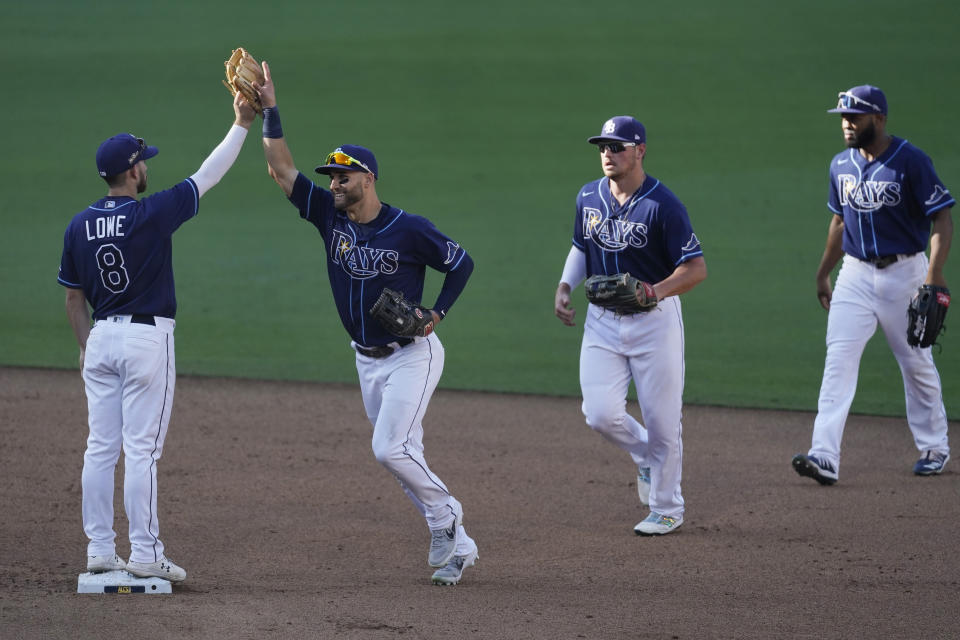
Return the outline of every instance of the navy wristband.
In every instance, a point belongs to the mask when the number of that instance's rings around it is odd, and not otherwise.
[[[280,138],[284,137],[282,130],[281,123],[277,106],[263,108],[263,123],[262,134],[264,138]]]

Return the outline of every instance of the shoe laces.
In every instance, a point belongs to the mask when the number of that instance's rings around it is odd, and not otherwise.
[[[923,466],[932,466],[943,465],[947,456],[939,452],[928,450],[920,461],[925,465]]]

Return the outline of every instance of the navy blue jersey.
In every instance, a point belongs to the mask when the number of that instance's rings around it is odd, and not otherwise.
[[[199,193],[193,181],[188,178],[172,188],[138,200],[126,196],[106,197],[95,202],[73,218],[66,229],[58,282],[69,288],[82,289],[93,310],[94,321],[111,315],[142,314],[174,318],[177,306],[172,265],[172,233],[198,212]]]
[[[657,283],[669,276],[682,263],[692,258],[703,255],[699,241],[693,231],[686,209],[671,191],[653,177],[647,176],[644,182],[622,207],[611,194],[609,178],[605,177],[584,185],[576,198],[576,219],[572,243],[586,255],[586,276],[607,275],[627,272],[643,281]]]
[[[336,306],[343,324],[353,340],[364,346],[380,346],[396,341],[396,337],[386,331],[369,315],[369,311],[385,287],[404,293],[407,300],[420,305],[422,299],[426,266],[445,273],[461,270],[467,277],[472,269],[472,261],[463,248],[441,232],[427,219],[384,204],[376,218],[367,224],[357,224],[334,207],[332,194],[316,185],[300,172],[295,182],[289,199],[300,211],[300,215],[318,229],[324,241],[327,257],[327,270]],[[445,287],[434,309],[443,317],[465,283],[465,278],[454,291]]]
[[[939,179],[928,156],[905,140],[893,136],[890,146],[876,160],[869,162],[855,149],[847,149],[836,155],[830,164],[830,189],[828,207],[833,213],[843,217],[844,227],[842,248],[845,253],[860,259],[925,251],[929,239],[931,223],[929,216],[942,209],[954,205],[955,201]]]

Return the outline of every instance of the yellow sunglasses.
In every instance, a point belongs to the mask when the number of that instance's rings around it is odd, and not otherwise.
[[[362,168],[369,173],[372,173],[366,164],[340,151],[335,151],[327,155],[325,163],[327,165],[335,164],[348,167],[356,165]]]

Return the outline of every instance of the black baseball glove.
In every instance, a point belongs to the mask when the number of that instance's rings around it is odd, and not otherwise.
[[[929,347],[934,344],[943,327],[943,322],[950,303],[950,297],[949,290],[945,287],[925,284],[921,286],[908,307],[907,312],[908,317],[907,340],[909,345],[924,348]]]
[[[407,301],[402,293],[385,287],[370,311],[370,315],[378,320],[385,329],[392,334],[401,337],[426,336],[433,332],[434,326],[433,313]]]
[[[598,275],[592,276],[586,280],[585,285],[586,296],[589,302],[614,311],[619,314],[629,314],[649,311],[657,306],[657,297],[652,285],[639,280],[628,273],[623,273],[612,275]]]

